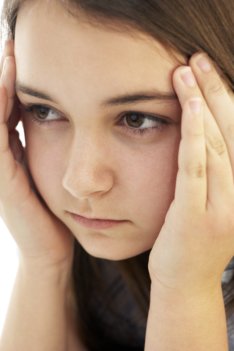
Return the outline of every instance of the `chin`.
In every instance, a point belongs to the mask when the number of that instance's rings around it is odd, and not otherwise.
[[[99,245],[91,246],[83,245],[81,244],[83,248],[87,253],[93,257],[100,259],[103,259],[113,261],[118,261],[130,259],[130,258],[135,257],[149,250],[149,248],[135,249],[131,247],[131,250],[125,242],[124,248],[122,245],[115,244],[117,245],[111,245],[111,244],[103,246]]]
[[[139,238],[139,235],[134,236],[127,233],[124,234],[116,232],[109,235],[100,231],[72,231],[74,236],[84,250],[91,256],[100,259],[104,259],[112,261],[117,261],[126,260],[137,256],[151,249],[155,240],[155,238],[148,240],[142,240],[143,238]]]

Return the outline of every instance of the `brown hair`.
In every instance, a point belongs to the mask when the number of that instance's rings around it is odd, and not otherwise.
[[[188,59],[197,51],[204,51],[214,60],[229,88],[234,92],[234,47],[233,43],[234,33],[234,1],[230,0],[122,0],[112,1],[108,0],[58,0],[72,15],[76,16],[81,11],[92,25],[103,26],[118,31],[126,31],[137,30],[154,38],[166,47],[171,53],[178,52]],[[87,306],[89,302],[90,283],[92,279],[99,283],[101,290],[103,283],[98,271],[99,260],[88,256],[76,242],[73,270],[74,283],[83,339],[91,350],[109,349],[114,350],[107,336],[99,339],[98,325],[87,312]],[[148,252],[135,258],[119,262],[108,262],[117,268],[135,296],[146,317],[148,312],[150,283],[147,266]],[[7,30],[8,36],[14,37],[17,14],[22,3],[30,0],[5,0],[3,9],[2,22]],[[233,299],[226,304],[227,315],[233,311]],[[118,349],[125,349],[118,345]],[[234,285],[232,280],[230,286]],[[79,290],[77,287],[79,282]]]

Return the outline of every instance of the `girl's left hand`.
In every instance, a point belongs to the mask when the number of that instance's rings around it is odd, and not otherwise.
[[[173,75],[173,83],[182,108],[182,136],[179,149],[177,179],[174,199],[167,213],[164,224],[150,254],[149,263],[149,272],[153,283],[157,284],[169,291],[177,291],[195,294],[221,286],[221,278],[223,271],[234,254],[234,102],[233,93],[224,83],[211,60],[205,53],[197,53],[189,60],[189,66],[181,66],[176,69]],[[201,111],[196,113],[192,111],[189,102],[195,100],[201,100]],[[204,66],[204,71],[199,67]]]

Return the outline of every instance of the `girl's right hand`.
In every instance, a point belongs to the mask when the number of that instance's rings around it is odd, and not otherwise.
[[[73,255],[74,237],[67,227],[46,207],[33,185],[33,181],[29,173],[26,161],[24,150],[19,138],[19,134],[15,129],[20,119],[20,115],[19,111],[17,98],[15,92],[16,68],[14,54],[14,42],[11,40],[6,42],[2,59],[2,70],[0,78],[0,216],[3,218],[19,249],[20,259],[31,264],[38,264],[43,267],[71,267]]]

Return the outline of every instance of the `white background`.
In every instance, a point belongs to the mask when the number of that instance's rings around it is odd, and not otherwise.
[[[1,334],[6,314],[9,302],[10,297],[12,290],[18,265],[18,258],[17,247],[12,237],[8,231],[4,223],[0,217],[0,334]],[[0,10],[1,12],[2,4],[3,0],[0,0]]]

